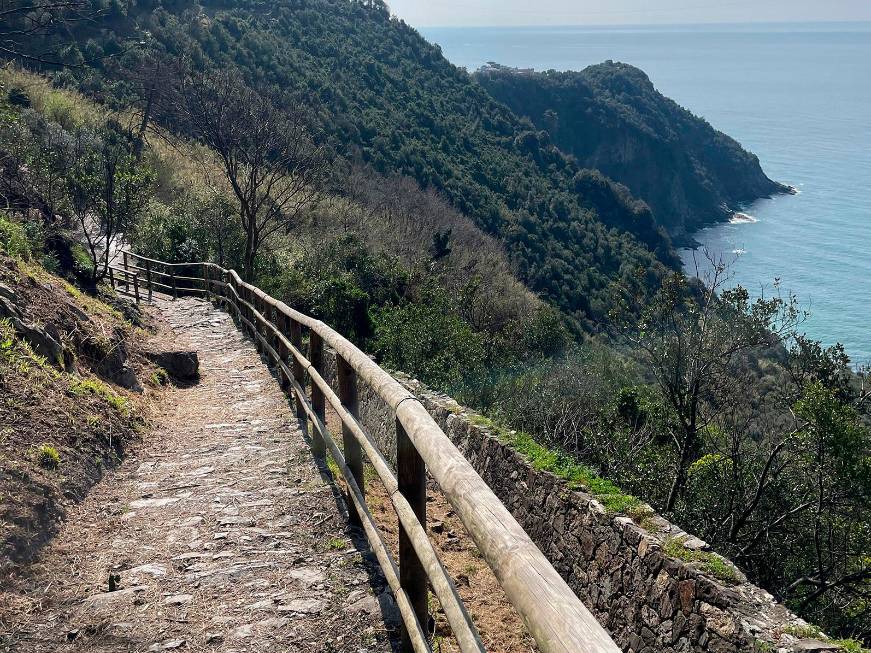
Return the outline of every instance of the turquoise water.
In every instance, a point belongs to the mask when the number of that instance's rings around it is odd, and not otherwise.
[[[428,39],[441,45],[448,60],[472,70],[489,60],[512,66],[562,70],[576,69],[611,58],[644,68],[658,89],[757,153],[768,176],[799,188],[800,195],[761,200],[745,209],[757,222],[716,226],[697,233],[695,238],[714,253],[734,257],[735,281],[754,291],[770,287],[779,278],[783,290],[794,292],[811,315],[804,325],[806,333],[828,344],[843,342],[855,363],[871,361],[871,93],[871,23],[634,28],[434,28],[421,30]],[[692,254],[683,252],[686,262]]]

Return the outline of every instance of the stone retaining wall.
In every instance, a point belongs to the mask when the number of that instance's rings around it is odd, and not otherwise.
[[[432,416],[510,511],[580,598],[627,653],[648,653],[768,651],[841,651],[836,644],[794,637],[790,632],[799,632],[808,624],[777,603],[771,595],[751,583],[732,564],[716,555],[716,560],[736,577],[733,582],[724,582],[702,571],[702,565],[666,555],[664,547],[684,546],[690,552],[704,551],[708,545],[658,516],[645,518],[645,529],[626,516],[608,513],[592,495],[569,488],[567,482],[549,472],[534,469],[527,461],[484,426],[475,425],[474,414],[446,397],[399,373],[396,378],[414,392]],[[370,390],[361,387],[360,419],[387,458],[395,462],[395,428],[391,410]],[[334,384],[334,358],[328,355],[326,378]]]

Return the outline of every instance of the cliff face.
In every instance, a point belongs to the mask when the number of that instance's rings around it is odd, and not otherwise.
[[[580,165],[596,169],[625,185],[652,208],[656,221],[678,238],[705,224],[727,219],[736,208],[758,198],[789,191],[788,187],[773,181],[765,175],[756,156],[742,148],[740,144],[658,92],[644,72],[627,64],[608,62],[576,72],[519,73],[507,68],[491,67],[475,73],[474,77],[490,94],[519,114],[528,117],[537,127],[548,131],[554,143],[562,150],[577,157]]]

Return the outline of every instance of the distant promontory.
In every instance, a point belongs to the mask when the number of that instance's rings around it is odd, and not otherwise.
[[[546,130],[554,144],[567,154],[575,156],[581,166],[597,170],[623,184],[651,207],[657,222],[667,230],[678,243],[689,241],[689,234],[707,224],[729,220],[736,210],[757,199],[794,191],[790,187],[772,180],[763,172],[757,157],[731,138],[660,93],[642,70],[627,64],[609,61],[574,72],[536,72],[530,69],[517,69],[490,63],[474,73],[474,77],[493,97],[509,106],[518,115],[527,117],[537,129]]]

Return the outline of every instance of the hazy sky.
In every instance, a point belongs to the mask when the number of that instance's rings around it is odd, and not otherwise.
[[[849,21],[871,21],[871,0],[534,0],[409,0],[387,0],[393,12],[413,26],[514,25],[659,24],[738,22]]]

